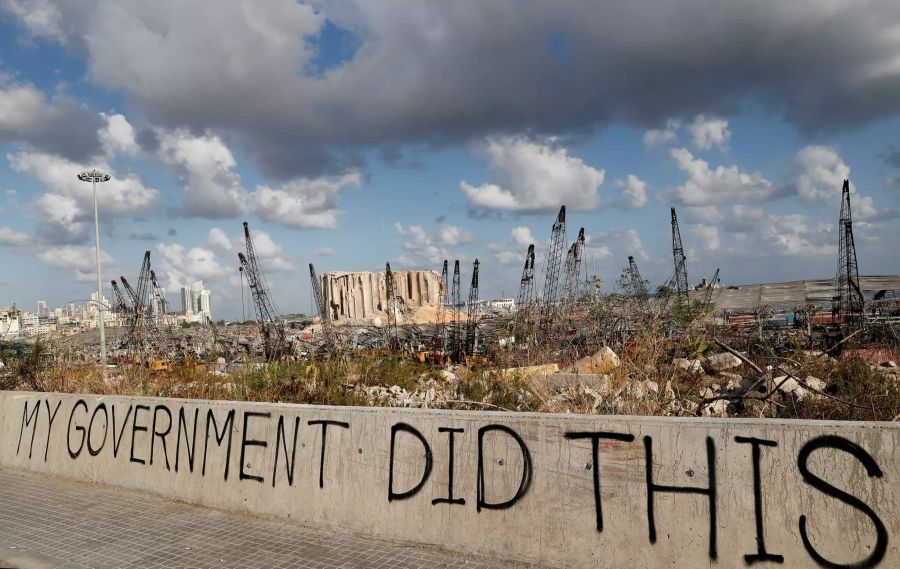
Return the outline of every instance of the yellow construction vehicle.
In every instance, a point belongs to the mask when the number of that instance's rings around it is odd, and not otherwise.
[[[168,361],[160,359],[150,359],[147,363],[147,367],[150,372],[162,372],[170,370],[170,365]]]

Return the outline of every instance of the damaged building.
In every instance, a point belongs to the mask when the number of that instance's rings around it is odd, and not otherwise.
[[[330,319],[334,322],[369,320],[376,318],[383,318],[386,314],[388,305],[386,276],[384,272],[329,272],[322,275],[322,292],[325,304],[330,313]],[[412,309],[424,306],[441,304],[441,281],[439,273],[432,270],[412,270],[408,271],[393,271],[395,299],[404,308]]]

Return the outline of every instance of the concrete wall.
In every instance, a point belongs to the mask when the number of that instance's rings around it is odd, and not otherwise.
[[[151,492],[217,508],[288,518],[313,526],[348,530],[398,540],[423,542],[559,567],[739,567],[764,557],[761,567],[900,567],[900,424],[616,417],[328,407],[8,392],[0,392],[0,465]]]

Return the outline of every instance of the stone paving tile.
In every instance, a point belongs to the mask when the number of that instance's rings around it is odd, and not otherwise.
[[[244,569],[295,568],[318,569],[426,569],[530,569],[535,566],[493,560],[450,552],[436,548],[381,541],[376,539],[312,529],[295,524],[212,510],[167,500],[156,496],[8,470],[0,470],[0,569],[72,569],[239,568]]]

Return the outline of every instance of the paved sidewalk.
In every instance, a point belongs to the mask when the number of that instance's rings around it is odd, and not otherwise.
[[[30,569],[141,568],[289,568],[435,568],[504,569],[529,567],[448,552],[440,549],[388,542],[346,534],[315,530],[294,524],[222,512],[171,501],[159,497],[8,470],[0,470],[0,568]]]

